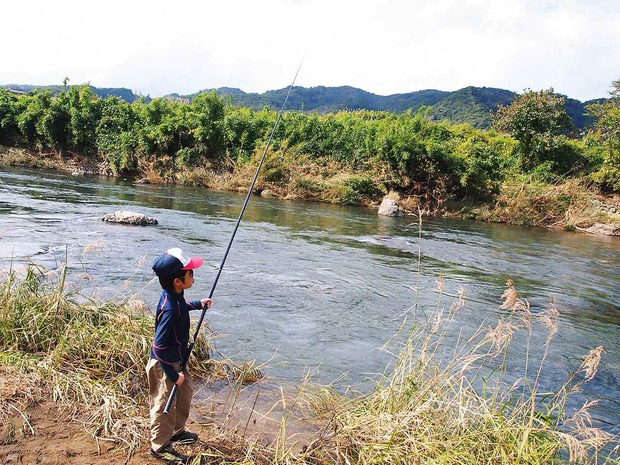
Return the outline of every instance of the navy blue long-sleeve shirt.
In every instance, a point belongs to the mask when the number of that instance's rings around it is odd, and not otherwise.
[[[158,360],[163,370],[169,379],[176,383],[179,375],[172,365],[176,362],[181,362],[185,356],[188,347],[190,324],[189,311],[202,308],[201,300],[186,302],[183,293],[178,294],[164,290],[161,295],[157,308],[155,326],[155,338],[152,346],[151,357]]]

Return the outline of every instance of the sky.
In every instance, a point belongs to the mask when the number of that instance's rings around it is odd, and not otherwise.
[[[157,97],[172,93],[187,94],[210,88],[235,87],[247,92],[260,92],[289,86],[300,63],[304,60],[295,85],[306,87],[350,85],[382,96],[428,89],[452,91],[469,86],[496,87],[519,92],[552,88],[557,92],[582,101],[608,96],[613,81],[620,79],[620,0],[183,0],[171,1],[115,0],[97,1],[79,0],[24,0],[4,3],[2,7],[0,84],[61,84],[66,76],[71,84],[89,83],[98,87],[124,87],[142,95]]]

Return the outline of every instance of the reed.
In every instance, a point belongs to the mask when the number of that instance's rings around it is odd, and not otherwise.
[[[20,371],[43,381],[46,389],[53,399],[75,418],[81,418],[87,430],[95,436],[113,439],[128,446],[131,452],[145,439],[147,416],[139,410],[145,406],[148,390],[144,367],[148,358],[153,335],[153,318],[143,301],[128,299],[121,302],[101,302],[81,296],[67,283],[67,268],[63,266],[57,274],[33,265],[27,268],[24,276],[20,278],[15,270],[9,270],[0,286],[0,364],[19,368]],[[210,345],[203,333],[199,338],[189,368],[196,377],[211,375]],[[9,401],[4,398],[5,408]]]
[[[309,459],[319,462],[370,464],[538,464],[569,463],[573,464],[620,463],[617,455],[620,444],[617,437],[594,426],[589,410],[596,404],[589,402],[572,415],[567,408],[567,401],[597,374],[604,351],[600,346],[585,356],[582,365],[558,388],[551,393],[544,378],[549,347],[558,329],[559,314],[553,302],[543,311],[534,316],[527,301],[521,298],[510,280],[501,305],[509,313],[492,326],[482,325],[472,334],[467,336],[457,331],[458,337],[453,338],[455,318],[465,303],[464,293],[446,309],[440,307],[434,314],[414,322],[412,333],[403,344],[393,367],[369,394],[352,398],[337,395],[332,390],[333,429],[308,448]],[[525,342],[521,378],[509,377],[507,362],[511,342],[518,337]],[[545,331],[544,341],[537,351],[532,345],[533,333]]]
[[[605,353],[601,346],[584,355],[583,361],[562,385],[551,390],[545,375],[549,349],[557,333],[560,315],[553,301],[543,311],[533,312],[526,299],[521,298],[513,282],[509,280],[500,305],[505,314],[495,323],[486,322],[468,335],[456,329],[467,299],[463,289],[454,293],[454,299],[443,304],[447,294],[444,281],[438,280],[438,306],[433,312],[412,306],[399,334],[385,348],[394,354],[394,362],[368,394],[339,393],[332,387],[313,384],[309,376],[300,383],[297,397],[280,399],[282,417],[275,441],[267,444],[221,426],[213,426],[193,448],[195,463],[300,464],[530,464],[620,464],[618,437],[597,427],[590,413],[597,401],[587,401],[578,409],[568,408],[569,400],[596,376]],[[144,368],[152,336],[152,319],[142,302],[130,299],[119,303],[99,302],[71,293],[65,268],[50,278],[48,271],[31,265],[21,279],[11,270],[0,285],[0,370],[26,389],[8,396],[0,382],[0,416],[23,416],[23,428],[28,429],[28,419],[19,402],[29,395],[39,398],[48,393],[95,436],[114,439],[132,451],[146,440],[146,415],[139,411],[147,396]],[[235,365],[228,361],[209,362],[211,347],[202,335],[190,364],[194,375],[227,377],[237,388],[262,378],[262,373],[250,364]],[[321,425],[314,437],[303,445],[291,441],[287,427],[291,414],[301,408],[310,420]],[[520,349],[510,349],[516,339]]]

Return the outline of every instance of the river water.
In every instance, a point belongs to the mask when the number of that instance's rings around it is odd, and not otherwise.
[[[602,345],[606,352],[601,370],[575,402],[601,398],[604,403],[593,412],[606,429],[618,432],[620,413],[620,239],[522,228],[507,225],[443,219],[424,219],[421,230],[416,218],[384,218],[367,208],[284,201],[252,197],[219,282],[208,317],[209,329],[217,334],[216,349],[232,359],[256,359],[270,378],[292,385],[310,371],[318,381],[367,391],[391,357],[379,348],[398,331],[406,311],[417,301],[419,313],[431,313],[437,306],[436,280],[444,275],[448,293],[455,294],[462,286],[469,300],[456,317],[456,328],[467,333],[481,325],[492,326],[508,311],[498,308],[506,280],[511,277],[536,314],[554,298],[561,314],[560,329],[552,345],[545,371],[545,386],[556,387],[577,368],[589,350]],[[187,292],[188,298],[207,297],[244,198],[243,194],[175,186],[136,185],[129,181],[35,170],[1,169],[0,174],[0,269],[32,262],[56,269],[68,258],[72,279],[85,293],[112,300],[136,294],[154,308],[160,291],[149,267],[158,254],[171,247],[183,247],[189,254],[205,256],[207,265],[197,271],[195,286]],[[104,214],[123,209],[144,213],[160,220],[157,227],[131,227],[99,221]],[[534,335],[532,346],[543,344],[546,334]],[[515,361],[513,377],[517,380],[522,370]],[[523,341],[517,340],[517,353],[526,351]]]

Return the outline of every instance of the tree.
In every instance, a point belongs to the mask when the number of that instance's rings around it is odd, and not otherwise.
[[[511,135],[519,142],[522,168],[529,170],[546,161],[557,162],[562,151],[562,147],[566,142],[566,136],[573,127],[570,117],[565,108],[565,97],[554,94],[553,88],[536,92],[528,89],[508,106],[500,105],[493,119],[494,127]]]
[[[17,119],[19,112],[17,97],[5,89],[0,88],[0,144],[9,145],[15,144],[19,139],[20,134]]]
[[[587,107],[591,115],[597,118],[592,131],[606,144],[611,155],[617,155],[620,150],[620,79],[612,83],[612,91],[610,91],[611,99],[602,103],[591,104]]]
[[[605,154],[603,166],[599,172],[596,180],[605,188],[616,191],[620,191],[620,79],[612,82],[611,98],[605,102],[593,104],[588,106],[589,114],[598,117],[590,133],[605,146]]]
[[[88,85],[72,86],[67,94],[70,118],[68,130],[69,145],[71,150],[90,155],[97,153],[96,144],[96,129],[101,116],[98,107],[98,98]]]

